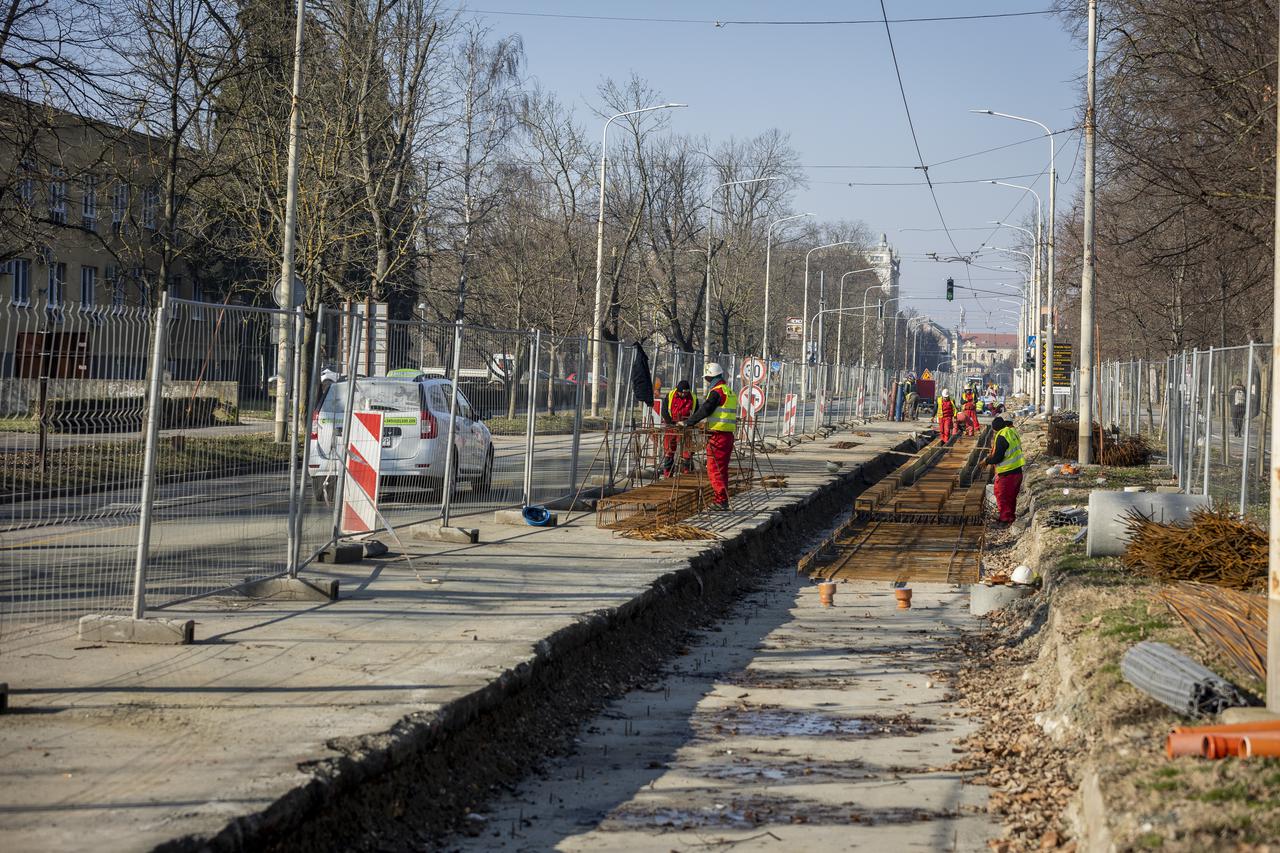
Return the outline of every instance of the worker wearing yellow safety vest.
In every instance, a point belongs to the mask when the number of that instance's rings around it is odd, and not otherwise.
[[[1023,479],[1024,459],[1020,437],[1009,422],[997,416],[992,423],[992,430],[994,437],[992,450],[985,462],[995,467],[995,477],[994,490],[999,513],[999,523],[1006,525],[1015,521],[1016,501]]]
[[[726,380],[723,368],[717,363],[711,362],[704,366],[704,381],[709,389],[701,405],[685,420],[679,423],[683,426],[690,426],[705,420],[708,433],[706,447],[707,469],[708,477],[713,493],[711,509],[721,511],[728,510],[728,469],[732,457],[738,413],[738,398]]]

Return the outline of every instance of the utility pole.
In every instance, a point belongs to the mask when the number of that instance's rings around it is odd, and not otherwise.
[[[1280,712],[1280,488],[1273,486],[1270,490],[1268,616],[1266,706],[1273,713]],[[1275,178],[1276,202],[1273,223],[1273,300],[1272,377],[1280,376],[1280,314],[1280,170]],[[1276,383],[1273,377],[1271,392],[1271,434],[1270,438],[1271,458],[1270,482],[1274,484],[1280,472],[1280,421],[1274,414],[1280,404],[1280,383]],[[1277,128],[1276,151],[1280,154],[1280,124]],[[1280,72],[1276,78],[1280,84]]]
[[[297,0],[294,47],[294,54],[287,162],[287,179],[281,274],[282,309],[291,313],[295,307],[295,264],[298,164],[300,141],[300,92],[302,80],[302,57],[305,11],[305,0]],[[281,315],[277,354],[274,429],[274,441],[282,444],[286,439],[286,423],[289,416],[288,393],[294,344],[294,324],[290,315]]]
[[[1080,393],[1078,439],[1078,462],[1084,466],[1092,461],[1092,450],[1094,339],[1094,243],[1095,177],[1094,168],[1096,124],[1095,101],[1097,0],[1089,0],[1088,39],[1087,101],[1084,122],[1084,166],[1083,251],[1081,294],[1080,347]],[[1052,306],[1051,302],[1050,329],[1052,326]]]

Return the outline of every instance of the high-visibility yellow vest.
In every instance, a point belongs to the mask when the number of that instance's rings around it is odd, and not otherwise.
[[[676,394],[678,390],[674,389],[667,394],[667,406],[668,412],[671,412]],[[697,408],[697,399],[696,394],[690,391],[691,405],[692,407],[690,413]]]
[[[720,390],[726,401],[707,418],[708,430],[732,432],[736,429],[738,415],[738,398],[727,383],[721,382],[710,390]]]
[[[1007,473],[1022,467],[1024,463],[1020,438],[1012,427],[1005,427],[997,434],[997,438],[1002,437],[1007,441],[1007,449],[1003,458],[996,466],[996,473],[1000,474]]]

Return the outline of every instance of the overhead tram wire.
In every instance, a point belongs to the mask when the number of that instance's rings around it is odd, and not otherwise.
[[[713,19],[646,17],[638,16],[614,16],[501,10],[471,9],[460,7],[443,7],[441,11],[465,14],[611,22],[710,25],[716,28],[725,28],[729,26],[840,26],[881,24],[881,19],[794,19],[717,20]],[[987,20],[1054,15],[1055,11],[1050,9],[1016,12],[984,13],[965,15],[929,16],[895,19],[887,23],[925,23]]]

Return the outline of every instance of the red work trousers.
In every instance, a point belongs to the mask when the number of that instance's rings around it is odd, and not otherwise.
[[[1004,523],[1011,523],[1015,520],[1017,496],[1021,488],[1023,477],[1023,469],[1019,469],[1003,474],[996,474],[994,484],[994,492],[999,512],[999,520]]]
[[[729,468],[734,445],[734,433],[729,431],[711,430],[707,433],[706,453],[708,478],[713,491],[713,501],[718,504],[728,504],[728,494]]]
[[[965,431],[967,435],[977,435],[979,424],[976,411],[967,409],[962,412],[962,422],[965,426]]]
[[[665,433],[664,438],[664,457],[669,460],[673,459],[676,452],[680,445],[681,432],[672,430]],[[681,454],[682,458],[688,460],[692,455],[687,442]]]
[[[955,422],[953,417],[940,417],[939,421],[941,438],[944,443],[948,443],[955,430]]]

